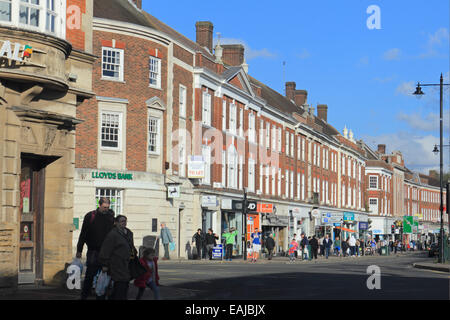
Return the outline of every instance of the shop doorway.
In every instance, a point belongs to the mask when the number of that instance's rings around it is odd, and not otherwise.
[[[20,228],[19,251],[19,284],[34,283],[42,278],[42,263],[43,231],[43,217],[45,182],[45,169],[41,167],[39,161],[23,157],[22,159],[20,181]]]

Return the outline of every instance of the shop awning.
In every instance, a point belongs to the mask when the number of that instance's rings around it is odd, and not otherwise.
[[[357,231],[346,228],[342,228],[337,226],[337,227],[334,228],[338,229],[342,229],[344,231],[351,232],[355,233]]]

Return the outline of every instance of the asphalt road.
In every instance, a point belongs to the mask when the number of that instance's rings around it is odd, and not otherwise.
[[[240,262],[199,262],[195,263],[181,262],[161,263],[159,272],[162,285],[184,292],[184,296],[173,297],[178,300],[188,299],[203,300],[297,300],[301,299],[328,300],[364,299],[427,299],[450,300],[449,291],[450,278],[448,273],[416,269],[411,265],[415,262],[430,262],[425,253],[417,252],[394,256],[383,256],[352,258],[338,258],[322,259],[318,261],[298,261],[293,264],[288,264],[286,259],[278,259],[274,261],[261,261],[255,264]],[[368,266],[378,266],[381,274],[377,283],[372,272],[368,272]],[[367,283],[370,276],[369,282],[375,289],[369,290]]]

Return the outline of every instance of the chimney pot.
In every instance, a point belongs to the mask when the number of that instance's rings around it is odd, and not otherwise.
[[[387,153],[386,152],[386,145],[384,144],[379,144],[378,147],[378,153],[383,154]]]

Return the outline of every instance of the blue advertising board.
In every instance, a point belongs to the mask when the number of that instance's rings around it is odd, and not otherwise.
[[[223,245],[221,244],[216,245],[218,246],[213,247],[212,252],[212,258],[215,259],[222,259],[223,251]]]
[[[368,230],[368,222],[359,222],[359,230]]]

